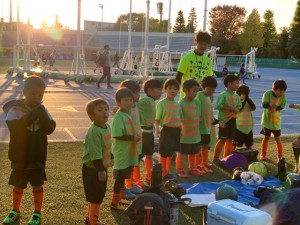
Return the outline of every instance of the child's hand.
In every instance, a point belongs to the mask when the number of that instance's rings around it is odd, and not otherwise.
[[[270,104],[270,108],[268,109],[272,112],[275,112],[276,110],[276,106],[277,108],[276,104]]]
[[[101,182],[105,182],[106,180],[106,172],[104,171],[99,171],[98,174],[98,180]]]
[[[134,135],[134,142],[137,142],[141,141],[141,136],[139,134],[135,134],[137,135]]]
[[[238,108],[235,107],[232,109],[233,113],[237,113],[239,111]]]

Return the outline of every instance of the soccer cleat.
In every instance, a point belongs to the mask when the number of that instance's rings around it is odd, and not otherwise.
[[[125,205],[130,205],[132,202],[132,200],[124,199],[120,199],[119,203]]]
[[[34,212],[31,217],[28,223],[28,225],[40,225],[41,223],[41,214],[38,212]]]
[[[218,158],[214,158],[213,161],[214,164],[218,166],[221,165],[221,160]]]
[[[8,217],[7,215],[3,221],[3,225],[9,225],[14,224],[14,223],[19,221],[20,219],[20,212],[18,212],[15,210],[11,210],[8,215]]]
[[[196,169],[198,168],[193,168],[189,170],[189,174],[193,176],[197,176],[198,177],[203,175],[204,174],[206,173],[201,170]]]
[[[136,195],[143,193],[142,192],[142,190],[136,186],[134,185],[135,186],[131,186],[133,187],[129,189],[131,193],[135,194]]]
[[[142,181],[144,180],[138,179],[134,181],[134,185],[139,188],[143,190],[148,186],[148,184],[147,186],[145,182]]]
[[[202,170],[206,173],[212,173],[214,172],[210,169],[208,168],[210,167],[202,166],[201,165]]]
[[[188,176],[185,172],[183,168],[178,170],[177,169],[177,173],[178,177],[184,178],[188,178]]]
[[[121,204],[122,203],[115,203],[114,205],[112,202],[110,207],[112,210],[125,211],[125,210],[127,207],[126,206]]]
[[[132,193],[129,189],[125,188],[125,198],[128,199],[132,200],[136,198],[136,195]]]
[[[107,89],[114,89],[110,84],[108,87],[107,85]]]
[[[87,216],[85,219],[85,223],[83,224],[87,225],[90,225],[90,220]]]

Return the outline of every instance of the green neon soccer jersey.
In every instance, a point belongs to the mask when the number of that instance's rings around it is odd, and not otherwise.
[[[149,96],[145,96],[141,98],[137,104],[139,110],[140,116],[140,120],[141,126],[153,126],[155,122],[155,115],[156,111],[155,100],[151,97]]]
[[[165,98],[158,102],[156,110],[156,120],[160,121],[160,126],[175,127],[181,127],[181,120],[182,112],[179,103],[175,101],[171,101]]]
[[[211,132],[212,122],[213,124],[214,119],[213,110],[213,106],[211,101],[210,96],[205,95],[205,93],[201,91],[197,93],[196,99],[198,99],[201,103],[201,114],[200,133],[203,134],[210,134]]]
[[[263,111],[262,115],[261,124],[262,126],[271,130],[280,130],[281,128],[281,110],[277,110],[273,112],[270,111],[269,108],[264,108]],[[285,93],[282,97],[276,97],[272,90],[268,90],[263,94],[262,101],[262,105],[266,104],[264,103],[274,104],[278,107],[285,108],[286,104],[286,97]]]
[[[84,149],[83,153],[82,162],[85,165],[90,168],[95,168],[92,161],[100,159],[102,159],[103,166],[106,168],[110,166],[111,166],[111,134],[111,130],[110,126],[106,123],[106,128],[102,128],[94,124],[91,124],[89,128],[85,137],[84,144]]]

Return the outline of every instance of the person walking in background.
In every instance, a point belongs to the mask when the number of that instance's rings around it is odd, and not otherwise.
[[[119,64],[120,57],[118,53],[116,53],[113,57],[113,59],[114,63],[112,67],[116,67],[115,66],[118,68],[120,67]]]
[[[54,132],[56,127],[56,123],[42,103],[43,98],[46,86],[42,78],[35,76],[29,76],[25,81],[23,92],[25,99],[19,100],[13,100],[8,102],[2,107],[6,115],[6,123],[10,131],[9,158],[11,162],[12,171],[9,180],[9,184],[13,186],[12,193],[12,202],[13,206],[7,217],[3,221],[3,225],[16,224],[20,219],[20,208],[23,194],[29,182],[32,187],[32,191],[34,203],[34,211],[27,225],[40,225],[42,217],[42,206],[44,198],[44,190],[43,185],[45,180],[47,180],[45,170],[47,155],[47,144],[48,146],[47,136]]]
[[[244,63],[242,63],[240,68],[239,75],[239,79],[243,81],[243,84],[247,84],[245,82],[246,76],[246,72],[244,66],[245,66]]]
[[[107,88],[109,89],[113,89],[110,82],[111,80],[111,70],[110,66],[111,62],[110,53],[110,48],[108,44],[105,44],[103,48],[104,49],[99,51],[101,51],[99,57],[102,57],[104,61],[99,63],[102,65],[103,69],[103,74],[102,76],[97,83],[97,87],[100,88],[101,85],[100,85],[102,81],[106,78],[107,78]],[[100,59],[101,61],[102,61],[102,59]]]
[[[196,49],[188,53],[181,57],[177,71],[176,79],[179,83],[183,83],[186,79],[194,79],[198,82],[201,82],[204,77],[213,75],[212,65],[212,61],[208,56],[204,54],[207,49],[209,44],[211,40],[211,36],[206,32],[198,31],[195,35],[194,42],[195,40]],[[184,94],[182,90],[180,90],[180,98],[184,98]]]
[[[262,152],[261,150],[260,160],[267,161],[267,153],[269,140],[272,132],[275,138],[277,150],[277,159],[279,160],[283,155],[283,148],[280,136],[281,136],[281,110],[285,109],[286,103],[286,97],[285,93],[287,88],[287,85],[285,81],[281,79],[275,80],[272,86],[272,90],[269,90],[264,93],[262,99],[262,103],[263,111],[261,121],[262,128],[261,132],[264,136],[261,146]]]
[[[227,66],[226,62],[223,66],[222,73],[222,82],[228,74],[229,71],[227,67]]]

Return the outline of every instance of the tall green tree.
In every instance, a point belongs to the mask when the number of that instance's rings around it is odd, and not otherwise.
[[[183,11],[181,10],[179,10],[177,16],[175,24],[173,28],[173,32],[176,33],[185,33],[186,31],[185,21]]]
[[[235,47],[236,49],[238,44],[237,41],[237,37],[241,32],[243,28],[244,21],[246,14],[246,9],[243,7],[239,7],[235,5],[218,5],[211,9],[209,13],[210,21],[210,31],[212,35],[212,45],[219,46],[221,47],[219,52],[224,53],[235,52]]]
[[[188,33],[195,33],[197,30],[197,17],[195,8],[192,8],[189,14],[188,21],[187,25],[186,30]]]
[[[288,42],[290,34],[290,28],[286,27],[283,27],[279,29],[281,31],[278,35],[278,42],[276,48],[276,57],[279,58],[288,58],[289,53],[288,48]]]
[[[263,28],[262,24],[260,20],[260,16],[257,9],[253,9],[251,13],[246,20],[243,33],[238,38],[242,53],[244,54],[248,53],[251,49],[251,47],[255,47],[259,48],[263,46]]]
[[[289,43],[288,41],[289,54],[293,57],[300,59],[300,0],[298,0],[294,15],[292,24],[291,25],[291,29]]]
[[[264,38],[263,47],[263,52],[262,56],[266,57],[270,57],[273,55],[274,57],[274,50],[276,46],[277,39],[277,35],[276,28],[274,20],[274,13],[270,10],[266,10],[263,16],[264,20],[263,25],[263,40]]]

